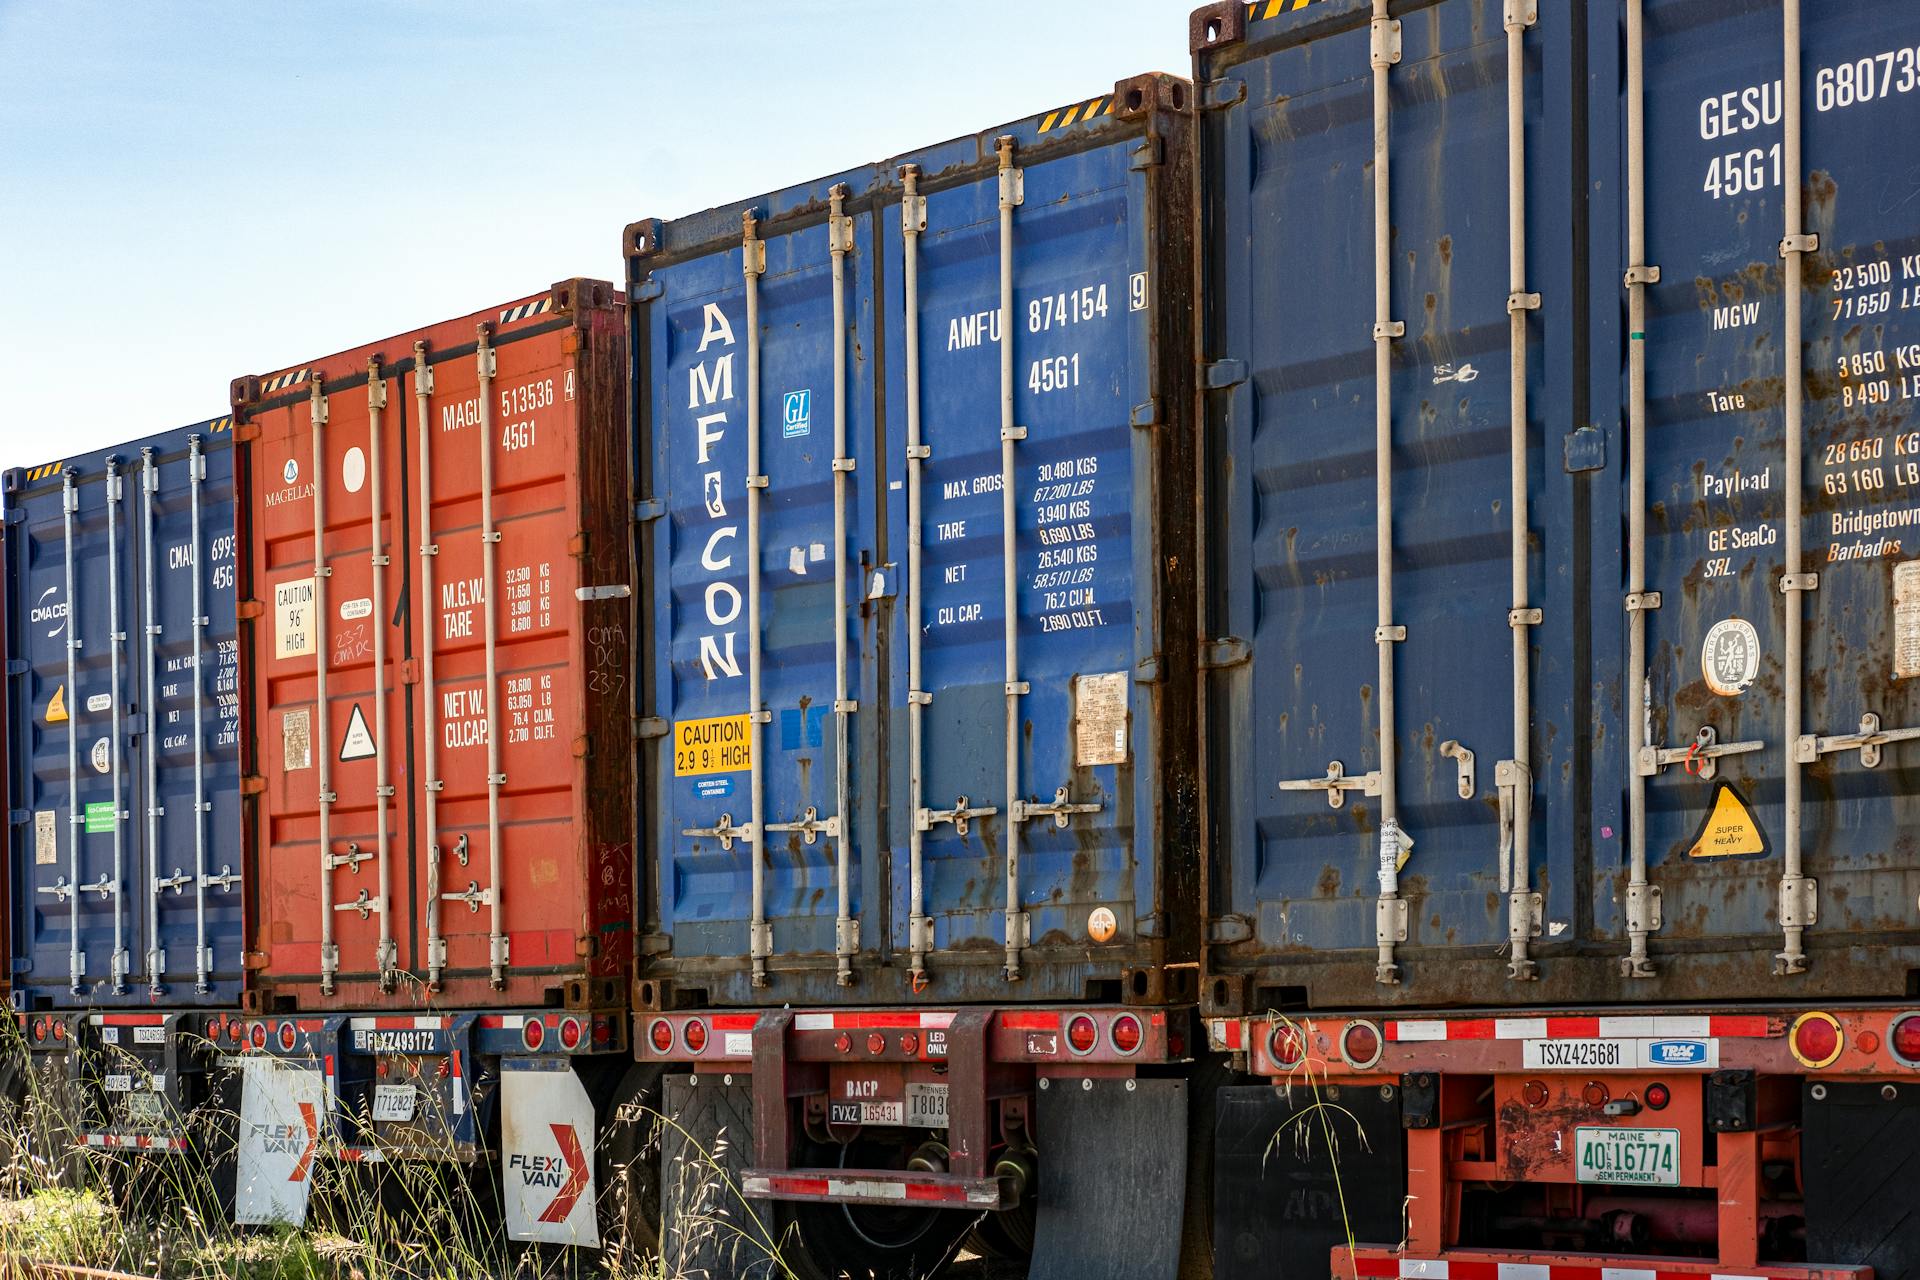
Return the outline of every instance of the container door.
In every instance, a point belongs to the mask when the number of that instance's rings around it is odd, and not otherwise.
[[[589,619],[624,616],[624,605],[593,604],[581,588],[623,578],[624,554],[597,572],[581,494],[607,495],[605,482],[583,478],[583,468],[606,466],[612,443],[592,439],[604,422],[587,416],[571,331],[553,331],[547,318],[529,326],[523,317],[537,305],[509,309],[483,328],[478,351],[458,350],[433,362],[431,395],[411,431],[412,521],[434,553],[421,558],[415,592],[420,687],[414,758],[420,782],[417,883],[425,899],[412,924],[423,931],[423,975],[470,1003],[501,999],[537,1002],[586,963],[579,946],[592,935],[586,902],[625,894],[624,882],[601,881],[600,829],[591,822],[582,761],[593,752],[583,707],[587,702],[627,704],[624,638],[588,634]],[[514,322],[547,331],[516,338]]]
[[[1645,410],[1633,410],[1631,355],[1614,368],[1645,465],[1627,472],[1626,511],[1644,525],[1644,578],[1635,582],[1630,535],[1625,593],[1639,593],[1636,625],[1644,632],[1644,684],[1626,686],[1635,788],[1646,812],[1596,896],[1596,921],[1605,937],[1651,935],[1642,972],[1699,972],[1700,961],[1661,950],[1705,938],[1752,941],[1751,974],[1802,971],[1819,939],[1912,929],[1915,803],[1910,766],[1920,753],[1920,520],[1920,204],[1909,199],[1912,164],[1885,148],[1920,129],[1920,10],[1900,0],[1808,0],[1792,33],[1776,0],[1648,0],[1639,52],[1644,60],[1645,168],[1628,156],[1624,181],[1645,194],[1644,258],[1635,262],[1631,223],[1620,239],[1644,297],[1644,322],[1630,317],[1626,346],[1645,358]],[[1797,101],[1783,80],[1790,55],[1800,68]],[[1903,976],[1889,965],[1881,981],[1897,993]],[[1643,855],[1647,890],[1632,885]]]
[[[656,781],[659,914],[678,958],[750,956],[753,986],[777,969],[850,976],[857,951],[875,942],[866,881],[877,836],[870,817],[877,780],[852,764],[879,755],[873,631],[866,596],[885,587],[873,545],[876,476],[873,376],[872,221],[845,216],[749,225],[745,245],[653,269],[641,340],[649,345],[652,486],[666,513],[653,530],[654,702],[671,735]]]
[[[21,516],[9,536],[9,660],[25,663],[11,707],[14,795],[27,820],[14,830],[16,984],[35,1003],[65,1004],[128,995],[136,982],[158,982],[144,931],[146,880],[134,824],[142,796],[131,783],[137,751],[137,682],[132,641],[138,623],[139,531],[132,521],[138,469],[119,457],[28,472],[31,493],[10,499]]]
[[[305,374],[278,406],[253,416],[261,432],[251,445],[252,589],[261,606],[253,657],[254,729],[267,791],[266,815],[256,833],[261,920],[274,981],[317,980],[329,994],[351,981],[357,996],[397,983],[410,900],[405,815],[395,796],[405,784],[405,704],[399,679],[406,555],[399,380],[383,370],[370,378],[364,367],[326,384]]]
[[[892,557],[902,570],[899,637],[892,653],[896,698],[892,946],[907,953],[915,978],[967,961],[1001,970],[984,994],[1018,978],[1028,998],[1080,998],[1082,971],[1050,973],[1033,952],[1069,946],[1084,965],[1089,946],[1129,947],[1156,930],[1157,850],[1137,858],[1136,835],[1156,829],[1158,792],[1134,781],[1154,774],[1153,694],[1143,662],[1159,650],[1160,595],[1154,501],[1155,476],[1152,432],[1132,426],[1135,409],[1153,400],[1149,281],[1146,168],[1134,164],[1138,135],[1033,164],[1011,134],[1006,149],[958,184],[936,184],[912,216],[913,261],[909,262],[898,205],[888,207],[890,488],[905,491],[890,507]],[[910,356],[906,288],[917,298],[918,350]],[[1110,98],[1085,105],[1089,119],[1107,120]],[[1011,269],[1012,298],[1002,311],[1001,272]]]
[[[1571,557],[1568,477],[1560,466],[1572,364],[1548,355],[1572,305],[1564,148],[1547,124],[1544,66],[1566,42],[1564,6],[1540,5],[1540,21],[1503,31],[1501,3],[1440,0],[1372,30],[1365,5],[1318,5],[1246,23],[1242,41],[1201,58],[1209,100],[1233,105],[1205,113],[1210,499],[1202,524],[1211,543],[1213,820],[1230,867],[1216,938],[1243,940],[1217,958],[1251,967],[1312,953],[1314,1000],[1374,1000],[1384,983],[1406,983],[1410,998],[1449,999],[1471,991],[1506,993],[1536,973],[1530,954],[1573,921],[1571,760],[1566,654],[1577,626],[1565,571]],[[1519,141],[1525,181],[1509,191],[1508,147]],[[1509,134],[1515,104],[1524,133]],[[1387,94],[1376,104],[1376,64]]]
[[[142,625],[131,637],[142,714],[137,753],[122,761],[143,799],[133,818],[145,862],[131,881],[138,912],[147,923],[145,945],[165,960],[154,966],[170,999],[223,996],[234,1001],[242,969],[243,893],[240,860],[238,765],[238,660],[235,613],[235,545],[230,418],[168,441],[169,449],[144,451],[129,497],[139,529],[138,590]]]

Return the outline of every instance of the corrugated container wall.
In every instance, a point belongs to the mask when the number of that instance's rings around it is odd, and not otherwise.
[[[1609,742],[1599,767],[1617,776],[1628,803],[1597,811],[1593,938],[1620,942],[1646,926],[1646,995],[1912,995],[1920,978],[1920,844],[1920,532],[1920,204],[1915,203],[1911,140],[1920,129],[1920,8],[1900,0],[1802,0],[1795,31],[1780,0],[1644,0],[1595,15],[1593,82],[1609,91],[1593,105],[1596,186],[1615,197],[1595,210],[1595,396],[1621,426],[1608,451],[1619,463],[1603,515],[1630,531],[1644,525],[1644,564],[1609,556],[1596,587],[1596,615],[1618,620],[1621,665],[1603,671],[1602,695],[1624,704],[1627,742]],[[1630,147],[1629,110],[1644,111],[1645,155]],[[1644,848],[1646,891],[1632,891],[1635,843]],[[1644,361],[1644,411],[1633,398],[1636,355]],[[1644,633],[1644,682],[1632,661],[1635,629]],[[1636,591],[1648,607],[1629,616],[1618,602]],[[1630,268],[1646,283],[1613,292]],[[1635,821],[1634,789],[1644,794],[1644,821]]]
[[[1202,102],[1208,829],[1220,870],[1210,890],[1207,1001],[1214,1008],[1547,998],[1552,983],[1526,981],[1532,962],[1577,938],[1585,886],[1584,743],[1593,729],[1576,713],[1588,604],[1587,462],[1562,442],[1581,416],[1572,6],[1456,0],[1397,5],[1383,24],[1365,0],[1218,5],[1193,15]]]
[[[1038,118],[699,215],[629,228],[641,605],[641,707],[647,726],[643,1004],[1126,998],[1159,1001],[1192,989],[1193,907],[1199,884],[1192,751],[1194,612],[1190,182],[1191,106],[1185,81],[1145,76]]]
[[[238,1003],[242,972],[242,882],[239,833],[237,645],[235,640],[232,431],[223,417],[60,462],[6,471],[5,595],[9,782],[13,815],[9,845],[13,992],[21,1009]]]
[[[610,284],[578,280],[492,310],[233,385],[240,443],[243,700],[254,1001],[262,1008],[619,1005],[630,969],[632,843],[626,451],[621,409],[626,361],[618,293]]]

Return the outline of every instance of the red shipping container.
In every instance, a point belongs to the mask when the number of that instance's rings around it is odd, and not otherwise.
[[[242,744],[248,810],[249,1006],[260,1011],[326,1008],[620,1007],[630,969],[633,812],[623,311],[612,285],[576,279],[515,303],[234,384],[240,548]]]

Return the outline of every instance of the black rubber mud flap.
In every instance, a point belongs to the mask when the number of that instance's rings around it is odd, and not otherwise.
[[[768,1280],[785,1274],[771,1260],[778,1238],[774,1206],[768,1202],[747,1200],[740,1195],[740,1177],[752,1160],[753,1101],[750,1077],[742,1075],[734,1085],[706,1075],[696,1086],[685,1072],[668,1076],[663,1090],[665,1119],[661,1144],[661,1249],[665,1274],[680,1280]]]
[[[1187,1145],[1188,1085],[1180,1080],[1055,1079],[1038,1096],[1038,1213],[1030,1280],[1173,1280],[1178,1275]]]
[[[1326,1280],[1332,1249],[1353,1242],[1391,1245],[1402,1238],[1405,1156],[1398,1089],[1381,1086],[1282,1090],[1265,1084],[1227,1087],[1218,1091],[1214,1190],[1214,1280]]]
[[[1920,1181],[1920,1084],[1803,1084],[1802,1175],[1805,1183],[1806,1255],[1809,1263],[1872,1267],[1876,1280],[1913,1280],[1920,1275]]]

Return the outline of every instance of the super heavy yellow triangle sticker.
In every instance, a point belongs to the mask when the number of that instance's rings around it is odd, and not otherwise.
[[[1697,859],[1764,857],[1771,851],[1769,841],[1747,802],[1731,784],[1723,781],[1716,785],[1712,806],[1689,848],[1688,857]]]

